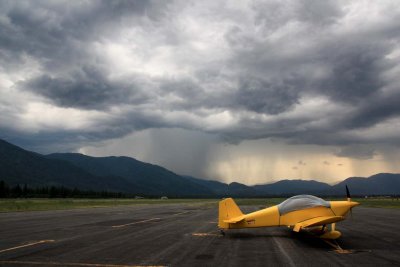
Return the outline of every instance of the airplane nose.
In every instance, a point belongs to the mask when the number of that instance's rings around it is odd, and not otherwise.
[[[351,208],[352,207],[360,205],[361,204],[357,202],[353,202],[353,200],[350,204]]]

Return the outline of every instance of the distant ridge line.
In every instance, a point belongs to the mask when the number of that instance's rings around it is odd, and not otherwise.
[[[0,179],[10,185],[26,184],[31,187],[40,186],[63,186],[67,188],[78,188],[84,190],[91,190],[115,192],[151,196],[188,197],[223,197],[227,196],[242,197],[287,196],[298,194],[311,194],[323,196],[345,196],[345,185],[349,185],[352,195],[400,195],[400,174],[384,173],[379,173],[366,178],[360,177],[351,177],[334,185],[312,180],[281,180],[273,183],[250,186],[235,182],[228,184],[217,181],[201,179],[189,176],[180,175],[160,166],[139,161],[125,156],[93,157],[77,153],[58,153],[47,155],[43,155],[25,150],[19,147],[0,139]]]

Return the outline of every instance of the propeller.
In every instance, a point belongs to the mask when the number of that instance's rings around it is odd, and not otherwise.
[[[346,189],[347,201],[351,201],[351,196],[347,185],[346,184]],[[352,208],[350,208],[350,218],[353,219]]]
[[[347,201],[351,201],[351,196],[347,185],[346,184],[346,189]]]

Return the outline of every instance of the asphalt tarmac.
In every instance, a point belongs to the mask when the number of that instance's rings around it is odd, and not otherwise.
[[[83,266],[87,267],[154,266],[400,266],[400,210],[392,209],[355,207],[352,217],[338,224],[336,229],[342,232],[342,236],[337,242],[341,250],[334,244],[330,244],[304,233],[293,233],[287,227],[231,230],[223,237],[217,230],[217,203],[213,205],[156,205],[126,206],[72,210],[5,213],[0,213],[0,266]],[[247,213],[262,208],[258,206],[246,206],[241,209]]]

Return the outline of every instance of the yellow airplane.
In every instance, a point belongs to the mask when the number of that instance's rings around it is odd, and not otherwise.
[[[286,226],[292,228],[293,231],[298,232],[303,229],[311,231],[319,237],[325,239],[336,239],[340,237],[341,233],[335,230],[335,223],[344,220],[346,216],[353,207],[360,203],[351,201],[349,190],[346,185],[347,201],[326,201],[317,197],[309,195],[298,195],[290,198],[277,205],[247,214],[243,214],[232,198],[225,199],[219,202],[219,222],[218,226],[223,234],[225,229],[255,228],[260,227]],[[331,224],[330,230],[325,226]]]

